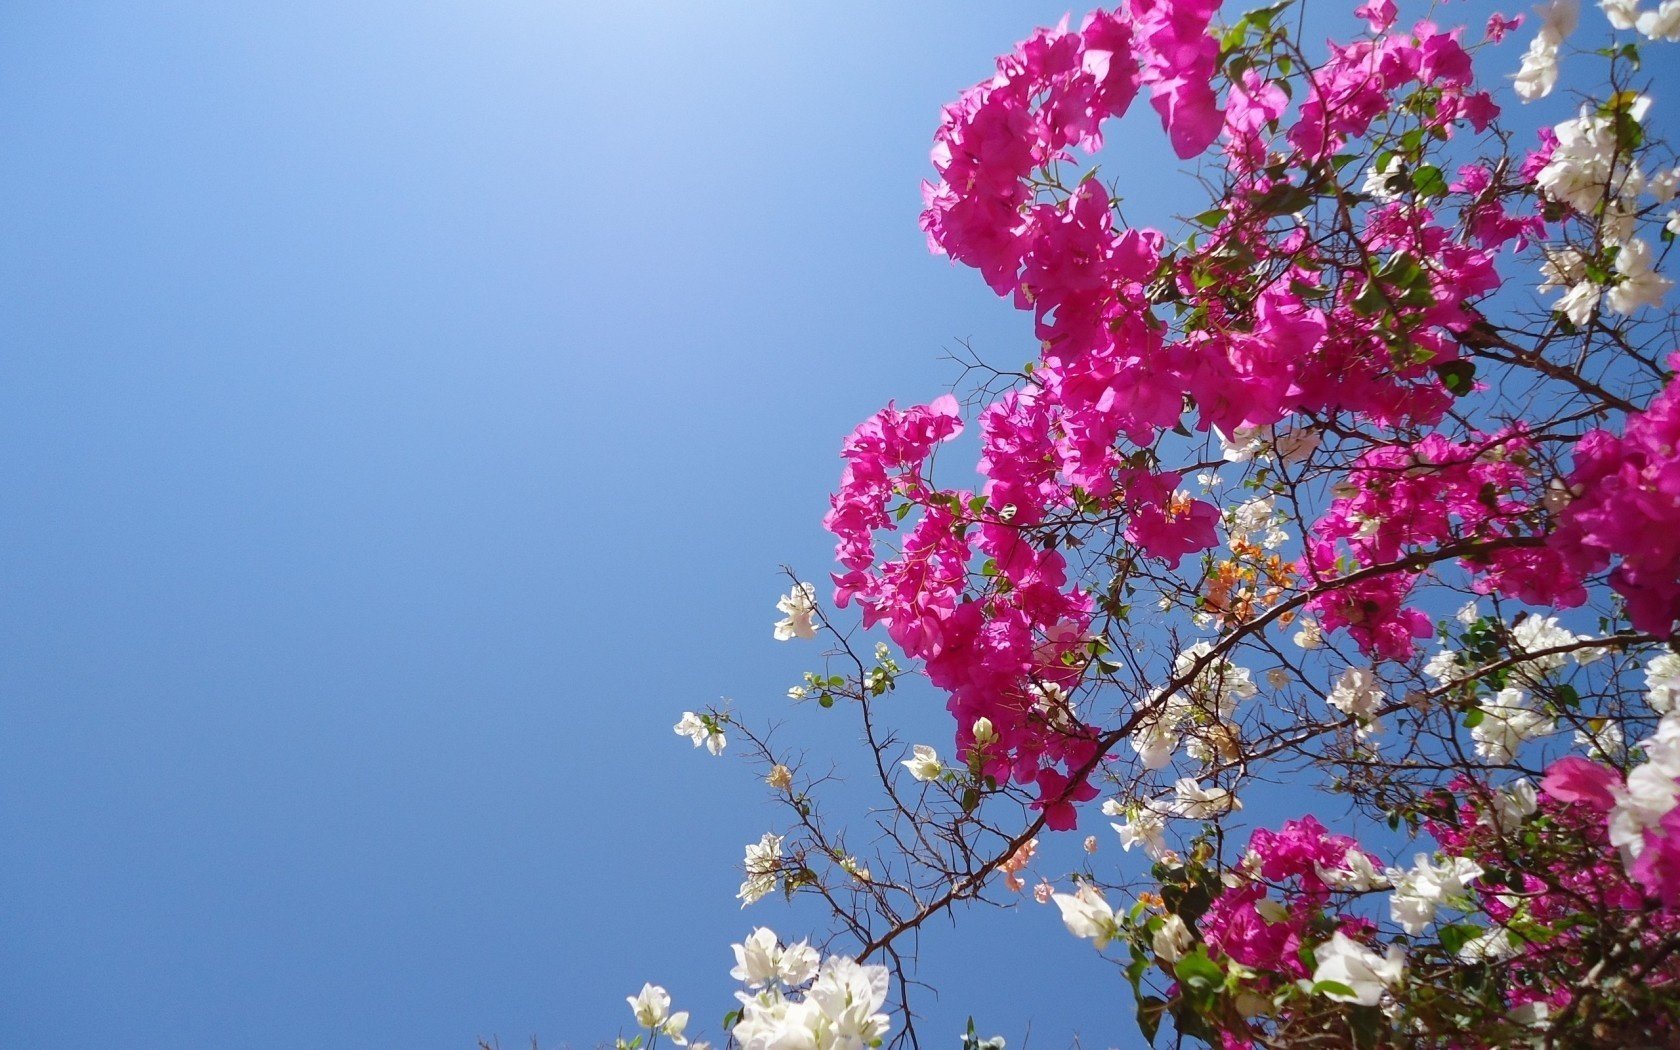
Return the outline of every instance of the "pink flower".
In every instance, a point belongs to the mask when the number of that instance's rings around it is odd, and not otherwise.
[[[1621,785],[1621,777],[1613,769],[1577,756],[1566,756],[1553,763],[1542,780],[1542,789],[1551,797],[1561,802],[1580,806],[1597,813],[1608,813],[1616,799],[1614,789]]]

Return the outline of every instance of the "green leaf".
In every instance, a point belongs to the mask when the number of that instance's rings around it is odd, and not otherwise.
[[[1444,387],[1457,398],[1470,394],[1474,386],[1476,367],[1472,361],[1460,359],[1436,363],[1432,368]]]
[[[1195,951],[1182,957],[1174,966],[1174,974],[1183,983],[1197,989],[1210,989],[1219,987],[1223,984],[1225,976],[1224,970],[1208,956],[1206,944],[1198,944]]]
[[[1456,956],[1465,944],[1485,932],[1481,927],[1466,922],[1439,927],[1438,934],[1440,943],[1447,952]]]
[[[1137,1009],[1137,1021],[1140,1029],[1152,1047],[1168,1003],[1160,998],[1152,995],[1139,997]]]
[[[1332,994],[1352,997],[1356,995],[1355,990],[1351,987],[1340,982],[1325,980],[1312,982],[1312,990],[1313,994],[1326,995]]]
[[[1417,194],[1424,197],[1437,197],[1446,195],[1448,186],[1446,178],[1441,169],[1433,165],[1423,165],[1412,172],[1411,177],[1414,189]]]
[[[1475,707],[1468,710],[1465,715],[1464,724],[1466,728],[1474,729],[1482,723],[1485,717],[1485,711],[1480,707]]]

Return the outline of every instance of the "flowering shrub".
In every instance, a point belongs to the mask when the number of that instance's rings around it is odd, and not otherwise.
[[[844,470],[824,524],[838,541],[833,603],[888,639],[865,657],[801,581],[779,604],[778,640],[831,639],[830,666],[789,691],[794,699],[856,706],[875,751],[886,849],[862,863],[819,810],[815,784],[766,739],[723,713],[685,714],[676,731],[720,754],[727,730],[742,740],[793,819],[747,849],[744,904],[778,891],[821,894],[856,951],[824,961],[761,930],[736,950],[745,990],[728,1036],[741,1046],[855,1047],[916,1038],[905,998],[891,1019],[883,1004],[910,964],[899,938],[963,901],[1024,892],[1030,877],[1072,933],[1123,960],[1141,1026],[1221,1045],[1674,1045],[1680,1034],[1680,383],[1665,261],[1680,228],[1680,167],[1657,133],[1644,54],[1680,37],[1680,1],[1604,0],[1590,49],[1574,0],[1549,0],[1533,17],[1495,15],[1480,33],[1401,19],[1393,0],[1370,0],[1322,54],[1295,28],[1288,1],[1233,16],[1213,0],[1133,0],[1032,35],[943,111],[921,223],[933,251],[967,267],[1032,320],[1037,356],[971,393],[877,412],[843,442]],[[1208,209],[1171,232],[1127,225],[1088,160],[1140,98],[1212,191]],[[1308,815],[1240,834],[1244,800],[1270,770],[1319,787],[1388,831],[1358,839]],[[883,727],[881,703],[909,675],[925,679],[953,716],[952,739],[902,748]],[[1046,840],[1102,812],[1127,855],[1117,871],[1035,872]],[[975,481],[950,487],[932,461],[968,425],[979,432]],[[1549,123],[1528,149],[1500,123],[1522,101]],[[644,996],[636,1015],[653,1036],[684,1028]],[[1557,101],[1566,79],[1587,94],[1578,112]],[[1532,31],[1521,56],[1501,40]]]

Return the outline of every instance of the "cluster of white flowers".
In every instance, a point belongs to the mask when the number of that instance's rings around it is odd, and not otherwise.
[[[816,602],[814,585],[804,582],[797,582],[788,595],[778,600],[776,609],[786,615],[774,625],[774,638],[780,642],[796,638],[808,640],[816,637]]]
[[[1647,688],[1647,701],[1653,710],[1660,714],[1666,714],[1680,707],[1680,655],[1665,651],[1650,660],[1645,669],[1645,680]]]
[[[1330,940],[1316,947],[1313,952],[1316,965],[1311,981],[1303,982],[1306,987],[1334,1000],[1368,1006],[1378,1006],[1387,990],[1398,984],[1404,973],[1404,959],[1400,945],[1390,945],[1386,956],[1361,945],[1338,930]]]
[[[757,843],[749,843],[745,848],[744,866],[746,877],[737,895],[743,907],[754,903],[774,890],[778,880],[779,863],[782,855],[781,851],[782,837],[766,832]]]
[[[1158,709],[1140,722],[1130,741],[1148,770],[1166,767],[1184,735],[1190,734],[1193,754],[1208,758],[1232,749],[1237,741],[1227,725],[1239,702],[1258,694],[1251,673],[1221,657],[1208,662],[1180,689],[1165,697],[1158,691],[1145,704]],[[1202,641],[1184,650],[1175,660],[1173,676],[1181,679],[1213,650],[1210,644]]]
[[[1227,462],[1237,463],[1250,461],[1256,457],[1269,458],[1273,450],[1283,464],[1295,464],[1307,458],[1319,447],[1323,437],[1316,429],[1309,427],[1279,429],[1274,426],[1259,426],[1244,424],[1236,427],[1229,436],[1215,426],[1214,433],[1222,447],[1222,458]]]
[[[1528,694],[1519,688],[1507,687],[1499,691],[1490,702],[1479,706],[1480,721],[1470,730],[1477,755],[1491,762],[1502,763],[1510,761],[1522,744],[1555,731],[1556,723],[1550,715],[1530,707]]]
[[[741,944],[732,945],[737,965],[730,971],[730,977],[754,990],[778,983],[790,987],[796,987],[809,981],[818,973],[820,954],[805,941],[783,947],[773,930],[757,927]]]
[[[1232,791],[1217,786],[1205,788],[1195,778],[1181,778],[1176,781],[1174,787],[1175,799],[1169,810],[1173,815],[1196,820],[1208,820],[1242,808],[1242,804]]]
[[[1444,904],[1452,905],[1466,897],[1469,884],[1483,874],[1483,869],[1473,861],[1462,857],[1446,857],[1438,867],[1424,854],[1417,854],[1412,869],[1388,869],[1387,876],[1394,888],[1390,901],[1390,917],[1402,926],[1409,935],[1418,936],[1434,920],[1437,909]]]
[[[1141,846],[1153,860],[1162,860],[1171,852],[1167,849],[1164,836],[1167,816],[1171,815],[1169,808],[1150,800],[1127,806],[1115,798],[1103,802],[1102,811],[1107,816],[1125,818],[1126,823],[1111,823],[1111,827],[1119,835],[1123,849],[1128,852],[1135,846]]]
[[[1249,540],[1255,533],[1260,533],[1259,543],[1265,550],[1276,550],[1290,539],[1288,533],[1279,526],[1286,518],[1276,510],[1275,497],[1268,495],[1243,502],[1224,511],[1223,522],[1232,545]]]
[[[1577,28],[1579,17],[1579,0],[1550,0],[1534,8],[1541,21],[1540,29],[1523,56],[1521,67],[1514,79],[1514,91],[1526,102],[1548,95],[1555,87],[1559,70],[1559,51],[1563,42]]]
[[[1658,306],[1674,283],[1653,270],[1654,254],[1649,242],[1635,235],[1641,193],[1664,205],[1673,200],[1680,187],[1680,169],[1671,169],[1649,177],[1628,157],[1627,145],[1618,138],[1618,115],[1583,109],[1578,117],[1554,126],[1557,142],[1549,161],[1535,178],[1538,186],[1548,198],[1567,204],[1583,215],[1599,215],[1600,237],[1605,248],[1614,250],[1614,276],[1607,286],[1592,275],[1589,257],[1575,247],[1548,248],[1542,268],[1541,291],[1557,287],[1566,291],[1553,307],[1576,325],[1585,325],[1601,304],[1612,312],[1626,316],[1644,306]],[[1626,104],[1629,119],[1642,122],[1651,100],[1640,95]],[[1680,229],[1679,210],[1670,212],[1668,226]]]
[[[1512,677],[1535,684],[1547,674],[1563,667],[1571,659],[1581,665],[1591,664],[1605,655],[1605,649],[1597,646],[1586,646],[1573,649],[1582,639],[1572,632],[1560,626],[1556,617],[1527,616],[1509,629],[1513,647],[1525,654],[1546,653],[1516,664],[1512,670]],[[1564,649],[1569,651],[1557,652],[1545,652],[1554,649]]]
[[[1328,705],[1360,720],[1358,732],[1361,736],[1380,730],[1377,721],[1378,711],[1386,699],[1382,685],[1372,669],[1349,667],[1344,670],[1326,698]]]
[[[684,1034],[689,1016],[687,1011],[670,1012],[671,997],[663,987],[646,983],[638,994],[627,998],[637,1024],[655,1034],[662,1034],[670,1038],[674,1044],[681,1046],[688,1044]]]
[[[889,974],[885,966],[862,964],[846,956],[831,956],[819,962],[817,952],[804,942],[783,949],[770,929],[756,929],[744,944],[732,946],[738,963],[730,974],[748,987],[735,995],[741,1005],[740,1019],[730,1033],[741,1050],[856,1050],[882,1045],[891,1027],[890,1018],[882,1011],[888,991]]]
[[[1490,826],[1503,833],[1514,831],[1529,816],[1536,812],[1538,807],[1538,792],[1533,782],[1527,778],[1520,778],[1510,784],[1494,792],[1489,799],[1488,807],[1479,820],[1482,824]]]
[[[1600,0],[1600,5],[1614,28],[1621,30],[1635,29],[1644,36],[1653,40],[1680,41],[1680,0],[1663,0],[1655,10],[1641,12],[1638,0]]]
[[[713,756],[721,755],[727,745],[727,740],[722,729],[722,716],[703,715],[690,711],[685,711],[679,721],[673,728],[674,733],[690,738],[696,748],[704,745]]]
[[[1663,715],[1654,734],[1641,742],[1645,760],[1629,772],[1624,786],[1616,789],[1616,801],[1611,811],[1609,833],[1610,841],[1620,849],[1627,860],[1637,857],[1644,849],[1644,832],[1658,826],[1666,815],[1680,803],[1680,711],[1671,710]]]

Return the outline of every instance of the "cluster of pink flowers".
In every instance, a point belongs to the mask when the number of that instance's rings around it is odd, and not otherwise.
[[[1370,890],[1381,871],[1380,859],[1362,849],[1353,838],[1331,833],[1311,816],[1285,822],[1278,830],[1256,829],[1250,841],[1244,881],[1227,889],[1214,901],[1200,927],[1212,953],[1230,958],[1260,974],[1260,986],[1252,990],[1267,994],[1281,984],[1310,977],[1311,969],[1300,948],[1314,946],[1337,930],[1358,941],[1368,942],[1375,936],[1375,926],[1367,920],[1330,909],[1333,900],[1345,902],[1347,891]]]
[[[1043,349],[1030,383],[981,411],[983,502],[965,490],[934,491],[921,478],[921,459],[959,426],[954,403],[880,413],[846,443],[847,473],[827,523],[840,538],[839,601],[857,600],[951,697],[961,747],[971,745],[973,721],[986,717],[998,734],[987,771],[1039,787],[1060,825],[1073,819],[1066,800],[1093,794],[1074,772],[1090,756],[1089,733],[1043,711],[1043,686],[1076,686],[1092,603],[1069,581],[1065,559],[1033,535],[1050,514],[1096,505],[1122,523],[1125,540],[1169,567],[1218,543],[1219,508],[1182,488],[1184,476],[1121,447],[1152,448],[1194,406],[1197,429],[1231,434],[1350,411],[1385,426],[1434,426],[1455,398],[1442,377],[1476,316],[1468,303],[1499,285],[1492,254],[1534,228],[1481,200],[1487,173],[1466,172],[1457,185],[1481,246],[1464,241],[1419,198],[1362,208],[1352,252],[1323,253],[1286,214],[1324,188],[1326,161],[1412,89],[1432,93],[1424,118],[1433,137],[1449,138],[1460,121],[1479,131],[1497,110],[1485,94],[1471,90],[1470,58],[1452,33],[1422,22],[1409,33],[1391,33],[1392,5],[1373,4],[1363,12],[1381,36],[1334,49],[1288,125],[1286,91],[1251,67],[1220,93],[1219,46],[1207,29],[1218,4],[1147,0],[1034,34],[947,110],[932,155],[941,180],[925,187],[924,227],[934,250],[978,269],[992,288],[1032,313]],[[1197,155],[1223,135],[1233,187],[1201,253],[1169,257],[1159,231],[1116,228],[1111,199],[1094,178],[1061,187],[1057,166],[1101,145],[1103,121],[1123,114],[1145,88],[1180,156]],[[1347,627],[1371,653],[1404,656],[1423,619],[1404,605],[1411,575],[1399,572],[1335,590],[1333,566],[1309,554],[1305,564],[1328,593],[1318,607],[1327,627]],[[897,527],[887,505],[895,496],[919,507],[895,561],[875,565],[874,534]],[[1508,535],[1512,499],[1467,517],[1473,499],[1455,503],[1463,527]],[[1484,567],[1490,579],[1539,576],[1510,554]],[[995,567],[976,589],[974,562],[984,557]],[[1476,488],[1505,468],[1476,465]],[[1333,540],[1334,522],[1320,526],[1320,546]],[[1509,477],[1501,487],[1515,494],[1524,479]],[[1171,301],[1177,326],[1158,314]]]
[[[1614,556],[1620,560],[1611,575],[1611,586],[1627,600],[1629,619],[1636,628],[1667,638],[1680,614],[1680,382],[1672,381],[1643,411],[1629,414],[1622,437],[1600,429],[1584,435],[1575,446],[1575,468],[1568,481],[1571,494],[1576,494],[1556,535],[1556,548],[1585,562],[1588,571],[1602,571]],[[1669,369],[1680,371],[1680,352],[1668,358]]]

